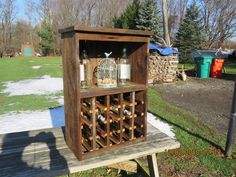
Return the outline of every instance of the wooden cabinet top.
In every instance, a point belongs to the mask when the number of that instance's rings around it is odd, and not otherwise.
[[[68,33],[72,32],[87,33],[107,34],[124,35],[139,36],[143,36],[148,37],[154,34],[152,31],[133,30],[127,29],[111,28],[93,27],[82,26],[76,25],[77,26],[72,26],[67,28],[61,29],[59,29],[59,33]]]

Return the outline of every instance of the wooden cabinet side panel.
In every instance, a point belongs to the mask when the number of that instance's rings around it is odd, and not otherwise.
[[[148,43],[144,43],[144,44],[135,50],[129,57],[131,61],[132,68],[131,71],[131,75],[132,81],[137,83],[146,85],[147,87],[148,81],[148,60],[149,56],[148,47]],[[144,104],[139,111],[144,112],[144,118],[142,121],[142,122],[144,126],[144,137],[146,137],[147,133],[147,91],[145,90],[140,92],[136,95],[136,96],[138,100],[144,100]]]
[[[75,34],[71,33],[73,34],[69,34],[62,36],[63,40],[63,72],[64,94],[64,103],[66,131],[66,140],[67,144],[72,151],[76,154],[77,157],[79,149],[79,147],[78,147],[80,143],[78,142],[79,136],[78,132],[79,132],[78,126],[79,118],[79,109],[78,111],[79,101],[77,95],[80,88],[79,88],[77,83],[78,81],[78,74],[77,68],[78,68],[76,59],[76,49],[75,38]]]
[[[148,54],[147,49],[148,45],[149,44],[145,43],[131,53],[129,56],[129,57],[131,64],[132,68],[131,69],[131,76],[132,82],[138,83],[141,84],[147,85],[148,76],[147,73],[148,67],[147,69],[148,59]]]

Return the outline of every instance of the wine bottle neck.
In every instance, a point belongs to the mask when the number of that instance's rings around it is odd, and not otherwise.
[[[128,59],[126,52],[123,52],[122,60],[123,59]]]

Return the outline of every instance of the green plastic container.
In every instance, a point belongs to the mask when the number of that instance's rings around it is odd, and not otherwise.
[[[196,63],[197,77],[204,78],[209,78],[210,72],[210,68],[212,61],[213,57],[212,56],[208,56],[208,55],[206,56],[196,57],[195,60]]]

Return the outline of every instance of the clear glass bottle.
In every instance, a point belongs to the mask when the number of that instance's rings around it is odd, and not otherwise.
[[[127,85],[131,78],[131,66],[126,52],[127,52],[126,48],[123,48],[123,54],[120,60],[119,59],[118,72],[119,85]]]
[[[81,88],[87,88],[91,86],[91,78],[92,80],[91,75],[92,75],[91,72],[91,63],[89,58],[88,57],[86,50],[83,50],[81,55],[80,64],[80,80]]]

